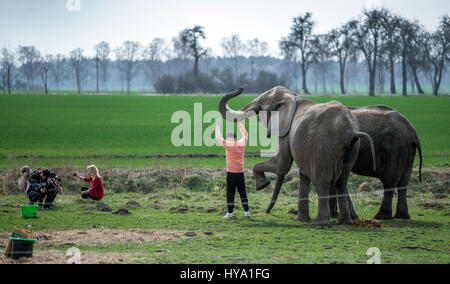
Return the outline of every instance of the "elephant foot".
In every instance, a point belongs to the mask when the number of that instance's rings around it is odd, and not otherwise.
[[[393,219],[392,213],[384,212],[380,212],[382,211],[378,212],[374,218],[374,219],[381,220],[389,220]]]
[[[329,226],[330,224],[330,219],[327,217],[317,217],[312,223],[313,225],[322,226]]]
[[[359,215],[357,215],[357,214],[352,212],[351,215],[351,219],[354,220],[359,220]]]
[[[267,179],[263,182],[257,182],[256,185],[256,190],[259,191],[263,190],[264,189],[270,185],[270,180]]]
[[[339,219],[338,223],[342,225],[352,225],[353,223],[353,222],[352,218],[348,217],[349,218],[339,218]]]
[[[396,213],[394,218],[398,219],[402,219],[407,220],[411,219],[409,213],[407,212],[398,212]]]
[[[307,214],[298,214],[298,216],[294,219],[295,221],[306,222],[310,222],[311,220],[310,216]]]
[[[339,217],[339,213],[337,211],[335,212],[331,212],[330,215],[331,218],[335,218]]]

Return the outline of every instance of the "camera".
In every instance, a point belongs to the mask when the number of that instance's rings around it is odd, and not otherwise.
[[[61,183],[61,178],[56,175],[58,174],[51,172],[49,176],[47,181],[43,184],[43,187],[48,190],[55,190],[56,188],[56,180],[59,183]]]

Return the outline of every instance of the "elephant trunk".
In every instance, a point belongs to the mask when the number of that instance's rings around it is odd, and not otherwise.
[[[232,93],[226,95],[221,98],[219,105],[219,111],[224,119],[231,121],[238,121],[238,122],[250,117],[254,116],[260,110],[254,105],[255,101],[245,107],[241,110],[240,111],[236,111],[230,108],[227,104],[229,100],[238,96],[242,94],[243,90],[241,87],[240,89]]]

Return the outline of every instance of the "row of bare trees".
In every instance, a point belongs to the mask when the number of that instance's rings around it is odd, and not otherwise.
[[[435,32],[429,33],[416,21],[411,21],[400,16],[392,14],[389,10],[382,8],[380,9],[364,10],[362,16],[357,19],[349,21],[340,27],[331,31],[327,34],[317,35],[313,33],[315,23],[310,12],[294,18],[289,35],[280,41],[280,48],[287,59],[296,62],[300,65],[302,81],[302,89],[305,94],[310,94],[307,82],[307,74],[312,64],[317,64],[324,81],[326,77],[328,62],[337,61],[339,68],[341,93],[346,95],[345,81],[346,64],[351,57],[365,62],[369,75],[369,95],[374,97],[377,74],[377,70],[389,69],[390,75],[390,92],[396,95],[395,70],[396,63],[401,64],[402,82],[402,96],[407,96],[408,73],[412,74],[414,82],[420,94],[424,93],[418,74],[420,72],[430,74],[433,94],[438,95],[446,62],[448,62],[450,55],[450,16],[442,17],[439,26]],[[379,74],[378,78],[383,78],[383,74]]]
[[[397,73],[400,68],[403,95],[408,96],[408,82],[412,83],[419,93],[424,94],[423,81],[425,77],[431,85],[433,94],[438,95],[439,91],[450,55],[450,17],[446,16],[442,17],[438,28],[433,32],[428,32],[416,21],[411,21],[381,8],[380,9],[364,10],[361,16],[325,34],[314,34],[315,24],[312,13],[307,13],[293,19],[289,34],[280,40],[279,45],[283,61],[270,56],[268,44],[257,39],[244,42],[238,34],[223,38],[221,44],[224,58],[229,62],[226,67],[206,65],[213,58],[213,50],[203,45],[206,38],[205,29],[200,26],[184,29],[168,44],[164,39],[155,38],[146,46],[134,41],[127,41],[113,50],[108,43],[103,41],[94,46],[94,57],[88,57],[81,48],[73,49],[67,57],[61,54],[44,56],[33,46],[20,46],[15,50],[6,48],[0,49],[0,82],[4,92],[11,93],[13,88],[34,90],[39,80],[39,87],[48,93],[50,76],[53,87],[59,90],[61,83],[69,78],[73,81],[79,94],[83,91],[83,85],[87,78],[95,77],[95,89],[97,93],[108,90],[111,73],[118,74],[122,90],[130,93],[138,71],[142,71],[145,85],[155,85],[157,80],[167,74],[180,75],[186,72],[192,72],[194,85],[201,80],[200,60],[209,74],[229,74],[231,80],[238,81],[245,76],[249,80],[256,80],[260,71],[276,72],[285,82],[290,75],[295,83],[301,79],[303,93],[310,94],[308,81],[310,69],[313,71],[316,93],[318,81],[322,82],[324,93],[327,93],[327,82],[337,74],[340,93],[347,94],[349,74],[366,70],[369,94],[374,97],[377,84],[380,92],[384,92],[385,78],[390,79],[390,93],[397,94]],[[13,79],[15,75],[20,75],[25,83],[19,84]],[[196,91],[203,92],[199,82]],[[331,85],[334,94],[334,81]]]

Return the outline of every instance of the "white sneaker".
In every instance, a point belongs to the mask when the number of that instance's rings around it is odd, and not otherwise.
[[[235,215],[232,213],[228,213],[223,217],[226,219],[230,219]]]
[[[245,212],[245,217],[250,218],[250,212]]]

